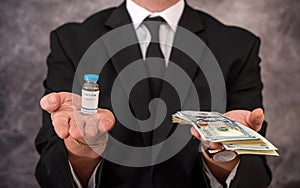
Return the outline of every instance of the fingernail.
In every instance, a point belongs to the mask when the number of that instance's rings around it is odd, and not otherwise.
[[[56,103],[56,98],[52,96],[50,96],[48,102],[49,100],[49,104],[52,105]]]

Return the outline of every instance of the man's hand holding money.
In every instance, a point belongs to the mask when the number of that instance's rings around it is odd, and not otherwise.
[[[261,128],[264,120],[264,114],[262,109],[260,108],[259,108],[252,111],[242,110],[234,110],[226,112],[225,115],[226,116],[258,132]],[[228,176],[233,169],[239,161],[239,156],[237,156],[234,160],[227,162],[222,162],[224,163],[217,162],[210,158],[206,153],[207,152],[202,152],[203,158],[209,168],[215,177],[221,182],[225,182]],[[200,134],[196,131],[194,127],[191,128],[191,133],[202,142],[205,142],[205,140],[202,140]],[[208,148],[216,149],[222,145],[218,143],[211,143]]]

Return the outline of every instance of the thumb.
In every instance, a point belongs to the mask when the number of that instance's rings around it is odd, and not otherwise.
[[[264,114],[262,109],[260,108],[256,108],[258,109],[253,110],[250,115],[248,120],[250,127],[256,131],[259,131],[261,129],[264,119]]]
[[[45,96],[40,100],[40,104],[41,108],[45,110],[50,113],[54,112],[55,111],[60,108],[62,104],[73,101],[72,100],[72,93],[68,92],[61,92],[57,93],[53,92],[55,93],[51,93]]]
[[[45,96],[40,100],[40,104],[41,108],[50,113],[54,112],[55,111],[61,106],[61,102],[60,97],[58,93],[51,93]]]

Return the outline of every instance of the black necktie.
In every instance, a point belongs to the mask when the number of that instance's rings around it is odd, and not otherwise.
[[[159,17],[155,17],[151,18],[147,17],[144,21],[143,23],[148,29],[151,35],[151,41],[147,49],[146,56],[146,58],[152,57],[161,58],[159,61],[160,62],[158,67],[157,67],[156,71],[159,71],[160,76],[164,76],[166,67],[165,64],[164,56],[161,50],[159,41],[159,29],[161,24],[166,22],[163,18]],[[152,98],[156,98],[160,97],[160,93],[162,84],[162,80],[157,78],[150,78],[150,83],[152,91]],[[155,71],[148,68],[149,72],[153,71]]]

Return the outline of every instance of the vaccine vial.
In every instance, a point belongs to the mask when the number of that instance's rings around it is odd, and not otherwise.
[[[98,79],[99,81],[99,76],[95,74],[85,74],[84,77],[84,81],[82,89],[82,95],[81,112],[84,114],[89,115],[97,113],[98,107],[99,94],[100,90],[99,86],[97,83]]]

